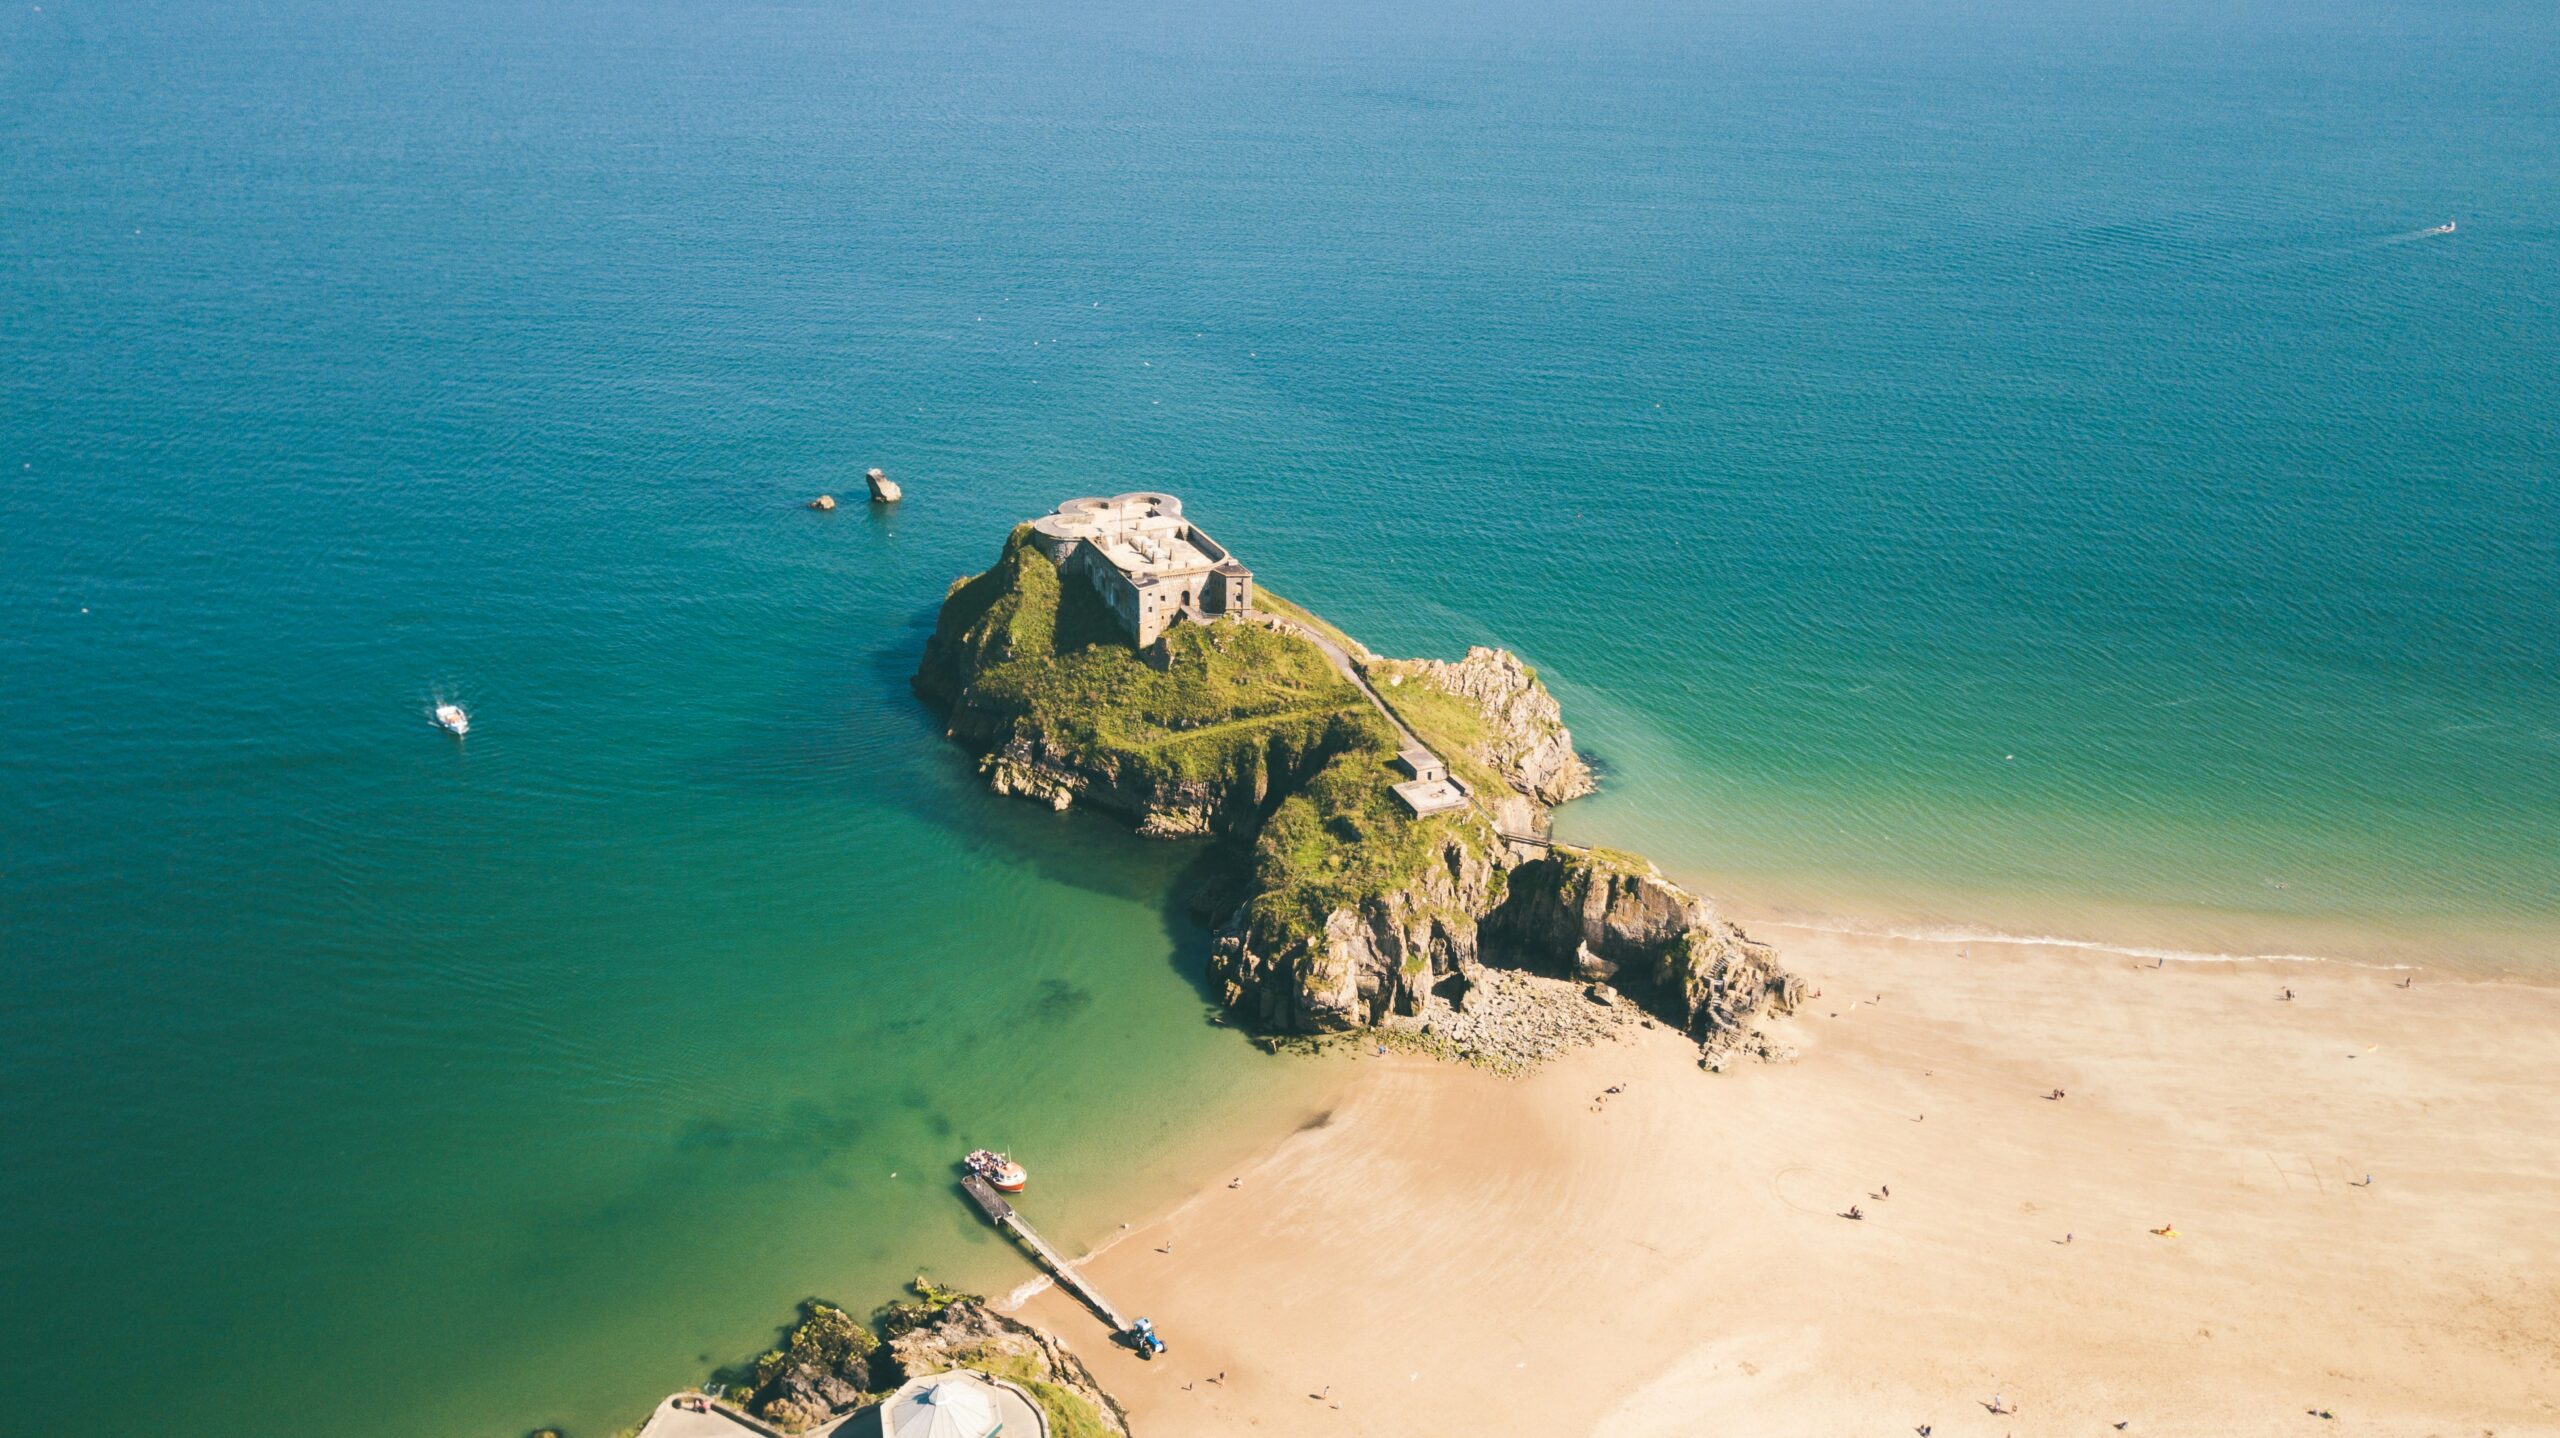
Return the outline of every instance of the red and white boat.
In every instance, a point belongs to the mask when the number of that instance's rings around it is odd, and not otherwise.
[[[1008,1155],[985,1149],[978,1149],[969,1153],[963,1162],[967,1170],[983,1179],[992,1187],[1005,1193],[1020,1193],[1027,1187],[1027,1173],[1023,1166],[1011,1159]]]

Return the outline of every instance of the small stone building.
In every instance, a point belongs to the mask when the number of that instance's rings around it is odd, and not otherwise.
[[[1429,750],[1416,745],[1401,750],[1394,761],[1396,766],[1411,777],[1391,787],[1392,791],[1418,816],[1458,808],[1467,802],[1467,792],[1463,785],[1449,776],[1442,761]]]
[[[1253,573],[1183,515],[1180,500],[1158,492],[1133,492],[1112,497],[1072,499],[1034,522],[1032,542],[1068,576],[1090,583],[1141,648],[1154,642],[1174,621],[1250,613],[1253,602]]]

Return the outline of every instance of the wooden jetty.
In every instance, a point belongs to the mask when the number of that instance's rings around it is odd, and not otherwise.
[[[961,1179],[963,1189],[993,1223],[1017,1237],[1051,1272],[1060,1283],[1108,1322],[1115,1333],[1127,1331],[1130,1326],[1119,1311],[1067,1263],[1065,1259],[1044,1240],[983,1177],[971,1172]]]

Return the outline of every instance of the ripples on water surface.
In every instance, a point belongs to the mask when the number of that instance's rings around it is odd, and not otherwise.
[[[1543,665],[1611,782],[1567,830],[1654,853],[1760,915],[2549,971],[2560,851],[2560,363],[2551,328],[2560,22],[2547,4],[1452,7],[997,7],[929,19],[831,7],[53,4],[0,16],[0,944],[13,995],[0,1017],[2,1415],[91,1400],[214,1435],[276,1432],[273,1404],[393,1437],[619,1427],[653,1394],[753,1348],[804,1293],[871,1302],[921,1264],[1000,1281],[1015,1271],[943,1191],[939,1165],[971,1140],[1024,1149],[1065,1229],[1091,1238],[1303,1084],[1197,1020],[1196,936],[1164,902],[1179,853],[985,798],[903,689],[935,599],[1015,521],[1073,492],[1167,486],[1284,589],[1394,653],[1508,642]],[[901,514],[797,509],[878,462],[909,483]],[[461,746],[423,717],[437,693],[475,709]]]

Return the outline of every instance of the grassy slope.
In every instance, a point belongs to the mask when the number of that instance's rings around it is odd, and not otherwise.
[[[1510,792],[1508,781],[1476,756],[1489,749],[1491,734],[1483,714],[1471,702],[1417,676],[1418,666],[1406,661],[1380,660],[1363,668],[1381,698],[1408,728],[1445,761],[1450,770],[1476,794],[1492,800]],[[1405,676],[1401,684],[1390,682],[1399,675]]]
[[[1439,858],[1447,838],[1475,836],[1472,812],[1415,820],[1391,794],[1396,734],[1312,646],[1301,639],[1245,624],[1175,625],[1164,638],[1170,662],[1162,672],[1140,658],[1097,596],[1063,577],[1017,530],[994,568],[952,587],[935,640],[974,705],[1012,714],[1016,732],[1036,735],[1087,763],[1161,778],[1254,780],[1266,772],[1273,754],[1323,757],[1315,776],[1279,802],[1254,841],[1256,930],[1268,936],[1313,936],[1329,911],[1408,885]],[[1263,600],[1292,618],[1337,631],[1265,591]]]
[[[1483,715],[1467,701],[1433,684],[1412,680],[1416,667],[1411,661],[1376,658],[1364,663],[1357,656],[1369,653],[1366,647],[1319,616],[1264,587],[1258,594],[1256,604],[1326,635],[1345,648],[1398,719],[1447,763],[1453,773],[1478,794],[1499,795],[1509,788],[1501,776],[1474,756],[1490,737]],[[1400,686],[1389,681],[1400,674],[1408,677]]]
[[[1355,656],[1368,652],[1366,646],[1314,613],[1274,592],[1266,586],[1258,589],[1253,602],[1257,608],[1299,623],[1331,639]]]
[[[1164,638],[1169,661],[1161,671],[1140,658],[1097,595],[1081,584],[1069,582],[1017,532],[994,568],[953,587],[937,630],[937,643],[954,656],[977,705],[1015,715],[1016,730],[1037,734],[1079,761],[1170,781],[1212,779],[1254,780],[1275,746],[1288,755],[1310,753],[1345,725],[1370,717],[1358,695],[1310,644],[1253,625],[1175,625]]]
[[[1050,1438],[1109,1438],[1110,1432],[1091,1403],[1078,1393],[1043,1376],[1040,1366],[1022,1354],[981,1352],[971,1356],[971,1366],[1017,1384],[1032,1395],[1048,1419]]]
[[[1363,899],[1409,888],[1440,860],[1451,840],[1480,847],[1490,835],[1472,809],[1416,819],[1389,792],[1396,774],[1387,766],[1398,744],[1392,731],[1372,713],[1359,745],[1342,750],[1305,786],[1276,809],[1258,837],[1254,850],[1255,896],[1248,905],[1254,932],[1266,939],[1315,937],[1330,911],[1357,907]]]

